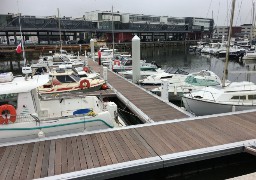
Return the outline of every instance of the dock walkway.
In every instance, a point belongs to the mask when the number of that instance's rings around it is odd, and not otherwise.
[[[163,102],[158,96],[149,93],[142,88],[130,82],[116,73],[112,72],[113,71],[108,71],[108,82],[116,91],[117,96],[121,101],[122,99],[124,104],[130,105],[130,109],[144,122],[155,122],[169,120],[179,119],[188,117],[189,113],[170,103]],[[91,60],[89,60],[88,63],[91,68],[102,75],[103,71],[103,67],[99,65]]]
[[[0,173],[1,179],[28,179],[48,177],[58,179],[65,179],[83,177],[104,179],[134,173],[192,162],[204,159],[242,152],[244,146],[255,146],[256,128],[256,123],[255,119],[256,111],[251,112],[213,117],[213,116],[176,121],[169,121],[147,124],[108,131],[107,130],[92,134],[74,136],[30,142],[0,147]]]

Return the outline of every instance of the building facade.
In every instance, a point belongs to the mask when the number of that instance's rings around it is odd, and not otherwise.
[[[71,40],[75,42],[79,40],[86,40],[83,42],[88,42],[92,38],[98,38],[96,39],[112,42],[113,33],[115,42],[125,42],[130,41],[135,34],[139,36],[142,41],[175,41],[194,40],[198,40],[205,37],[210,37],[213,30],[213,19],[188,17],[176,17],[160,16],[114,12],[108,11],[92,11],[90,12],[86,12],[84,16],[80,18],[64,17],[59,18],[55,16],[40,17],[9,14],[7,15],[0,15],[0,34],[1,40],[5,40],[9,44],[13,38],[16,45],[20,36],[19,27],[19,17],[21,20],[23,35],[26,40],[37,39],[39,44],[44,43],[51,44],[60,40],[60,34],[61,36],[61,41],[66,42]]]

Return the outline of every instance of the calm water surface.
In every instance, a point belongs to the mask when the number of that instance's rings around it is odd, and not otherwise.
[[[213,56],[202,55],[193,53],[189,53],[184,47],[166,47],[164,48],[149,48],[141,50],[141,58],[146,60],[149,62],[154,61],[163,67],[167,67],[182,68],[189,72],[194,72],[199,71],[205,69],[210,70],[214,72],[221,78],[223,77],[223,72],[225,63],[225,59],[220,59]],[[230,60],[228,66],[228,79],[231,81],[240,81],[249,80],[256,83],[256,70],[255,69],[256,61],[254,62],[237,63],[236,61]],[[246,73],[248,70],[255,71],[255,73]],[[234,71],[239,71],[239,73],[234,73]]]

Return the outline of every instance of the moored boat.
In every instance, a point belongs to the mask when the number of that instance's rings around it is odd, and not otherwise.
[[[182,100],[184,105],[187,110],[193,113],[198,116],[230,112],[254,109],[256,108],[256,86],[254,83],[245,81],[243,82],[234,82],[229,84],[231,85],[224,87],[206,87],[200,90],[189,93],[183,95]]]
[[[117,120],[117,107],[115,103],[111,102],[103,102],[95,96],[87,96],[83,94],[78,96],[71,93],[68,95],[55,94],[39,95],[37,91],[37,87],[41,86],[49,81],[48,75],[38,75],[31,78],[17,77],[11,78],[11,81],[0,83],[1,88],[0,91],[0,143],[32,138],[57,135],[76,132],[90,131],[108,128],[118,127]]]
[[[60,70],[56,70],[49,73],[49,82],[43,85],[38,88],[39,93],[43,94],[48,93],[58,93],[74,91],[79,91],[88,92],[95,91],[101,89],[102,85],[105,84],[105,81],[101,79],[97,78],[80,77],[77,73],[76,75],[73,71],[62,69],[58,69]]]

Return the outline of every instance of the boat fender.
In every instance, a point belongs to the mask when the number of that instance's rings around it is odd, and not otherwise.
[[[102,91],[103,90],[109,89],[108,88],[107,84],[103,84],[101,87]]]
[[[83,67],[83,71],[88,72],[89,72],[89,68],[87,67]]]
[[[120,60],[116,59],[115,61],[114,59],[114,65],[116,65],[120,66],[121,63]]]
[[[15,107],[9,104],[5,104],[5,105],[0,106],[0,124],[8,124],[8,120],[9,120],[14,123],[16,120],[16,109],[14,108]],[[8,115],[10,116],[8,119]]]
[[[90,88],[90,84],[89,80],[85,79],[84,79],[80,81],[80,86],[79,84],[80,89],[84,89],[84,87]],[[86,86],[84,86],[84,83],[86,83]]]

